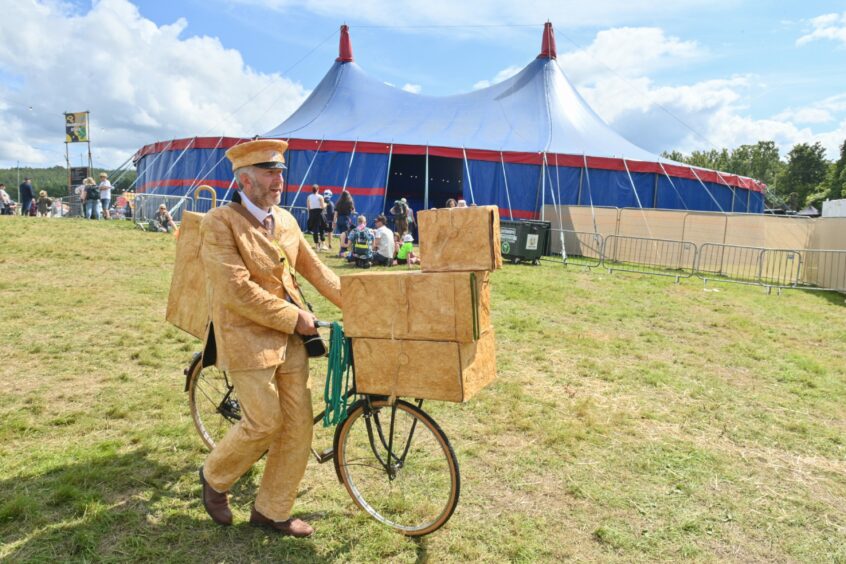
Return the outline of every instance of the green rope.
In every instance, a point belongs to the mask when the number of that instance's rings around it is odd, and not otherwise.
[[[327,427],[341,423],[347,417],[347,406],[346,395],[349,388],[351,368],[351,340],[345,337],[340,323],[334,321],[331,326],[329,354],[324,396],[326,407],[323,419],[323,426]]]

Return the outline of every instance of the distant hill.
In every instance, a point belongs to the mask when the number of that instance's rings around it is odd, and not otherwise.
[[[32,177],[35,191],[46,190],[51,197],[62,197],[68,194],[68,184],[67,170],[63,167],[56,166],[47,168],[31,168],[27,167],[6,169],[0,168],[0,183],[6,183],[7,191],[13,198],[17,199],[18,193],[18,186],[25,177]],[[133,169],[122,175],[118,174],[110,178],[115,187],[113,193],[117,194],[127,190],[136,178],[136,173]],[[112,173],[109,170],[94,168],[93,176],[96,180],[100,172]]]

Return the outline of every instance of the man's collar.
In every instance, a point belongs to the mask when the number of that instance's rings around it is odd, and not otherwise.
[[[258,223],[263,223],[266,217],[272,215],[272,212],[270,211],[263,210],[250,201],[249,199],[243,191],[239,192],[243,204],[246,209],[260,222]]]

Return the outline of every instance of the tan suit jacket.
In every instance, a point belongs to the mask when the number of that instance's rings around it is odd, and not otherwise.
[[[239,203],[211,210],[203,220],[201,226],[202,247],[201,254],[207,281],[206,287],[211,321],[206,333],[206,345],[204,351],[204,365],[214,364],[220,369],[247,370],[267,368],[285,361],[288,338],[295,330],[299,308],[287,298],[303,306],[296,283],[285,261],[300,275],[307,280],[323,295],[337,306],[341,307],[340,284],[338,277],[322,263],[305,239],[294,217],[288,212],[275,206],[272,211],[276,226],[272,237],[268,236],[263,226]]]

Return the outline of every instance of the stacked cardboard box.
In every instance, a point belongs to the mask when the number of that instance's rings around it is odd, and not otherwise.
[[[184,212],[180,226],[176,250],[176,256],[166,312],[166,320],[179,328],[200,339],[204,339],[208,321],[208,304],[206,294],[206,280],[200,256],[200,247],[201,243],[200,226],[204,214]]]
[[[423,271],[381,271],[341,276],[345,334],[353,339],[357,391],[361,393],[461,402],[469,399],[495,378],[495,355],[494,334],[490,314],[490,271],[501,267],[498,209],[494,206],[423,211],[418,214]]]

